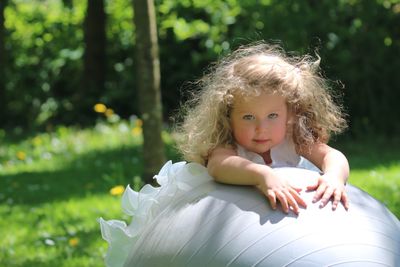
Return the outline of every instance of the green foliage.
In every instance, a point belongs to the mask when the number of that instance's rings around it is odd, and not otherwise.
[[[269,40],[281,40],[286,49],[298,53],[319,53],[322,58],[322,66],[325,76],[334,80],[340,80],[344,87],[338,85],[335,89],[344,96],[344,104],[349,114],[352,134],[379,133],[399,134],[400,129],[394,109],[400,93],[396,70],[400,69],[400,61],[394,59],[400,52],[400,39],[398,28],[400,17],[400,0],[359,1],[355,0],[318,1],[238,0],[162,0],[156,0],[160,49],[164,111],[166,119],[176,111],[182,98],[181,93],[185,81],[192,81],[201,76],[206,66],[239,45],[262,39]],[[84,45],[82,25],[86,7],[85,1],[69,0],[34,1],[14,0],[9,2],[6,11],[6,49],[7,53],[6,80],[6,106],[2,107],[7,116],[1,126],[41,127],[58,122],[72,124],[90,122],[92,118],[76,113],[92,107],[81,107],[82,103],[76,100],[86,96],[81,83]],[[134,56],[135,32],[131,0],[106,1],[107,25],[107,79],[104,91],[98,101],[114,106],[119,114],[125,118],[138,113],[135,85],[135,60]]]
[[[9,35],[6,41],[8,51],[7,56],[8,61],[6,94],[8,105],[6,109],[11,122],[16,122],[21,126],[29,126],[40,125],[48,121],[52,117],[59,118],[74,109],[73,99],[74,89],[79,87],[79,73],[82,69],[81,60],[83,53],[83,35],[81,24],[84,17],[84,4],[80,1],[76,1],[73,9],[65,7],[61,1],[44,1],[40,4],[30,1],[21,1],[12,1],[6,9],[5,14],[6,19],[5,25]]]

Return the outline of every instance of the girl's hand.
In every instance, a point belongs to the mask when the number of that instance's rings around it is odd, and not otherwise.
[[[299,205],[305,208],[306,207],[306,203],[299,194],[301,190],[300,188],[296,188],[290,185],[286,180],[271,173],[268,177],[264,177],[261,182],[257,187],[267,196],[271,205],[274,210],[277,206],[277,199],[281,204],[282,208],[285,213],[288,213],[291,208],[295,214],[299,214]]]
[[[333,197],[332,210],[336,209],[339,202],[341,202],[347,211],[349,206],[349,202],[345,188],[345,184],[338,179],[332,175],[328,174],[323,174],[325,175],[320,176],[315,184],[308,186],[306,190],[317,190],[313,198],[313,203],[318,202],[316,201],[321,200],[320,207],[321,208],[325,207],[329,200]]]

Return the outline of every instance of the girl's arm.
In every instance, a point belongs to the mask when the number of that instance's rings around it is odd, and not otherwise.
[[[346,157],[339,151],[323,143],[317,143],[312,145],[309,151],[302,153],[302,156],[306,158],[322,170],[323,174],[318,180],[316,184],[308,187],[309,191],[316,189],[316,193],[313,200],[315,202],[321,199],[321,207],[324,207],[333,196],[332,208],[334,211],[341,200],[346,209],[348,209],[349,203],[345,188],[346,183],[349,175],[349,164]]]
[[[207,166],[209,174],[214,177],[217,182],[238,185],[255,185],[267,196],[273,209],[275,209],[277,200],[281,203],[283,210],[287,213],[291,207],[296,214],[299,212],[299,205],[306,207],[305,201],[300,197],[299,193],[300,189],[295,188],[291,186],[284,180],[275,175],[269,166],[254,163],[237,155],[236,151],[234,149],[226,148],[216,148],[209,157]]]

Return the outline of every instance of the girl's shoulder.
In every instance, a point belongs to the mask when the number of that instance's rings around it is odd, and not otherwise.
[[[218,146],[212,150],[209,154],[210,154],[210,156],[223,154],[230,155],[237,155],[237,150],[236,146],[230,145],[220,145],[222,146]]]

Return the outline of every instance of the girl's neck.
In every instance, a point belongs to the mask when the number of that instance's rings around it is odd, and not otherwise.
[[[272,160],[270,150],[267,151],[261,154],[259,154],[263,159],[266,165],[268,165],[272,164]]]

